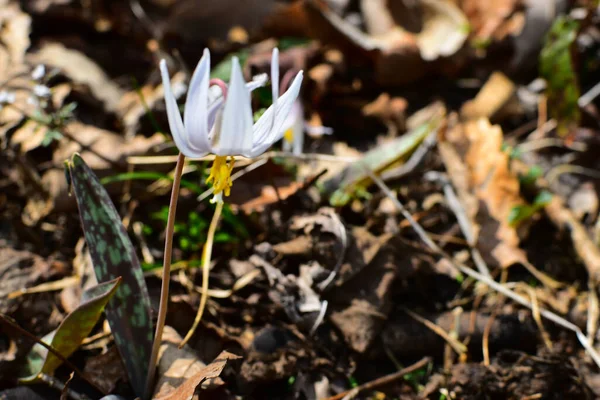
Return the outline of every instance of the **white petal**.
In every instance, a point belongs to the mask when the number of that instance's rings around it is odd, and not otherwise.
[[[250,93],[245,84],[238,58],[233,56],[232,63],[232,69],[230,82],[224,108],[220,131],[213,141],[213,153],[219,155],[244,155],[249,154],[252,148],[252,111],[250,101]]]
[[[268,75],[266,73],[262,73],[262,74],[255,75],[252,79],[252,81],[247,83],[246,86],[250,92],[258,88],[263,86],[267,84],[268,79]]]
[[[188,145],[192,148],[201,151],[208,151],[210,147],[208,136],[209,129],[208,124],[208,97],[210,66],[210,53],[208,49],[205,49],[202,57],[192,77],[188,91],[184,114],[184,124],[187,135]]]
[[[278,48],[274,48],[272,53],[271,66],[271,75],[272,97],[272,104],[275,109],[277,109],[277,100],[279,96],[279,53]],[[272,124],[275,125],[275,117],[276,113],[273,113]]]
[[[282,127],[299,93],[304,72],[300,71],[296,76],[291,86],[279,99],[277,109],[273,105],[269,107],[253,127],[253,145],[251,157],[255,157],[261,154],[275,142],[279,140],[283,135]],[[273,117],[273,113],[275,113],[275,122],[273,126],[271,124]]]
[[[185,155],[189,157],[200,157],[204,155],[190,148],[187,141],[182,119],[178,109],[177,103],[172,91],[169,75],[165,60],[163,59],[160,63],[160,68],[164,91],[164,95],[166,106],[169,125],[175,143],[179,150]]]
[[[213,131],[215,123],[216,119],[219,114],[219,111],[222,111],[223,107],[223,103],[224,102],[220,101],[214,103],[209,106],[208,113],[208,123],[209,131]],[[209,138],[209,143],[211,142],[210,139],[210,132],[208,136]]]
[[[268,74],[264,73],[254,76],[252,81],[245,84],[246,88],[251,92],[261,87],[265,86],[268,80]],[[209,130],[214,122],[214,119],[211,124],[210,115],[211,111],[210,110],[214,110],[214,107],[220,107],[223,103],[223,98],[220,89],[217,95],[210,95],[212,88],[218,89],[215,85],[209,90]]]

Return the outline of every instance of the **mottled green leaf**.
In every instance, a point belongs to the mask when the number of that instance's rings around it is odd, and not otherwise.
[[[106,308],[106,314],[117,345],[126,367],[133,389],[138,396],[143,396],[148,365],[151,352],[153,336],[150,301],[142,270],[134,248],[121,221],[120,217],[108,194],[96,176],[79,155],[74,154],[69,164],[72,188],[77,200],[81,220],[85,236],[91,255],[96,276],[100,283],[122,276],[123,281]]]
[[[45,336],[42,341],[56,349],[63,357],[67,358],[78,348],[83,340],[87,337],[99,318],[107,303],[114,294],[122,279],[117,279],[97,285],[84,292],[79,306],[64,319],[58,328]],[[61,365],[62,361],[42,345],[36,344],[30,352],[27,358],[27,377],[20,378],[22,382],[30,382],[35,380],[40,373],[51,374],[57,367]]]

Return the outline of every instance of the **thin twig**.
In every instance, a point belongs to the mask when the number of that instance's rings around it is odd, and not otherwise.
[[[61,400],[65,394],[74,400],[92,400],[88,396],[74,391],[67,386],[70,380],[65,383],[62,382],[56,378],[46,374],[40,372],[39,379],[51,387],[61,392]]]
[[[495,303],[493,311],[484,328],[482,340],[482,346],[483,362],[485,366],[490,366],[489,338],[490,337],[491,329],[499,313],[505,302],[505,296],[500,295]],[[502,269],[501,274],[500,280],[501,284],[505,284],[508,277],[508,273],[507,269]]]
[[[208,290],[209,272],[214,238],[217,226],[220,218],[224,203],[221,201],[217,201],[217,202],[214,214],[210,224],[203,253],[202,268],[202,292],[198,312],[192,326],[179,346],[180,349],[187,343],[194,333],[202,318],[208,296]]]
[[[415,363],[396,372],[379,378],[364,384],[360,385],[354,388],[323,400],[340,400],[350,393],[357,394],[364,391],[373,389],[393,382],[404,377],[406,375],[416,371],[426,366],[431,360],[428,356]]]
[[[431,171],[424,175],[428,179],[436,180],[442,184],[445,197],[447,201],[447,204],[456,216],[458,224],[469,245],[473,260],[479,272],[486,276],[491,277],[489,269],[477,247],[477,241],[471,221],[458,197],[455,192],[447,176],[435,171]]]
[[[144,398],[148,399],[152,391],[155,372],[158,359],[158,354],[162,339],[162,335],[166,318],[168,304],[173,238],[175,219],[180,186],[182,173],[185,160],[185,157],[181,152],[178,157],[173,182],[166,231],[161,292],[157,322],[151,356],[148,368],[148,373]]]
[[[295,154],[290,152],[274,151],[270,151],[256,158],[255,160],[271,159],[276,157],[283,158],[303,160],[310,161],[314,160],[347,163],[353,163],[359,160],[359,157],[343,156],[339,156],[327,154],[313,153],[307,153]],[[126,159],[129,164],[159,164],[172,163],[176,162],[177,156],[129,156]],[[189,158],[193,161],[213,161],[216,156],[214,155],[208,155],[201,158]],[[240,156],[235,157],[236,163],[240,160],[249,160],[248,158]]]
[[[94,388],[101,393],[105,395],[109,394],[98,386],[82,371],[65,358],[60,352],[50,345],[46,343],[21,327],[19,325],[3,314],[0,314],[0,323],[6,324],[10,326],[24,336],[47,349],[51,353],[62,361],[66,365],[70,368],[79,376],[90,384]]]

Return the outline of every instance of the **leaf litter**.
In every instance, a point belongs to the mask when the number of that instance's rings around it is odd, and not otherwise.
[[[600,394],[596,346],[599,315],[598,184],[598,106],[596,97],[598,10],[593,0],[556,5],[550,18],[537,1],[370,1],[298,0],[287,2],[212,2],[203,8],[191,1],[74,2],[2,0],[0,11],[0,312],[28,332],[45,341],[69,361],[64,364],[17,331],[3,327],[0,333],[0,398],[18,396],[100,398],[100,392],[70,367],[79,366],[104,391],[127,399],[142,395],[160,290],[159,267],[164,248],[167,198],[175,161],[157,65],[160,58],[169,57],[176,97],[183,105],[191,72],[204,47],[209,47],[220,75],[227,79],[232,54],[245,61],[246,78],[268,70],[271,47],[279,46],[282,72],[306,71],[301,97],[305,135],[302,153],[279,151],[279,145],[259,160],[236,160],[236,185],[215,236],[206,310],[197,332],[182,350],[177,347],[194,320],[202,291],[200,261],[212,210],[204,183],[211,160],[186,160],[179,202],[169,308],[152,398],[344,398],[592,398]],[[81,294],[120,276],[122,280],[112,300],[80,301]],[[29,387],[17,381],[34,354],[39,356],[30,374],[42,380]],[[270,103],[270,90],[258,89],[252,99],[257,110]],[[123,327],[137,320],[139,329],[124,342]],[[106,276],[101,270],[107,261],[119,267]],[[64,160],[70,160],[71,179],[65,179]],[[66,325],[74,340],[59,339]],[[144,355],[129,351],[142,345]]]

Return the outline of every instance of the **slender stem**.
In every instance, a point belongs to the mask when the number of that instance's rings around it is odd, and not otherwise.
[[[185,157],[182,153],[179,153],[175,170],[172,187],[167,224],[166,231],[163,266],[161,292],[157,321],[152,351],[148,369],[148,373],[144,398],[148,400],[153,390],[153,384],[161,341],[166,318],[168,304],[173,238],[175,219],[180,186]]]
[[[214,237],[221,214],[224,202],[218,200],[217,202],[215,210],[209,229],[203,253],[202,268],[202,291],[199,308],[197,315],[192,326],[179,346],[180,349],[186,344],[194,333],[202,318],[208,296],[208,287],[209,273]]]

